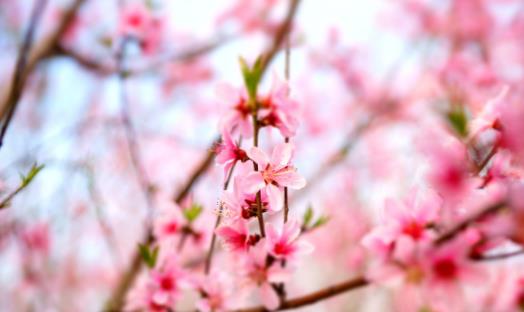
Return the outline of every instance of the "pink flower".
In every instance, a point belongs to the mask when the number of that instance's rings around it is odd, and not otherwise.
[[[301,232],[300,225],[296,220],[291,220],[285,224],[281,230],[277,230],[272,224],[267,224],[266,228],[267,236],[266,243],[268,252],[277,259],[291,260],[298,255],[306,254],[312,252],[314,246],[304,241],[297,241]]]
[[[297,115],[299,106],[297,102],[289,98],[289,86],[275,76],[270,93],[266,96],[259,100],[261,105],[258,118],[263,126],[273,126],[279,129],[283,137],[291,137],[295,135],[298,127],[298,120]]]
[[[223,215],[230,219],[235,219],[239,218],[248,219],[256,216],[257,210],[258,208],[256,198],[256,194],[252,193],[247,195],[244,191],[242,180],[240,177],[235,177],[233,184],[233,190],[229,192],[225,192],[222,197],[223,211]],[[268,197],[263,190],[261,193],[261,201],[262,211],[274,211],[273,207],[270,206],[268,202]]]
[[[199,311],[206,312],[218,312],[231,310],[230,308],[233,289],[230,284],[230,282],[225,273],[221,272],[215,272],[210,275],[202,279],[198,283],[198,288],[203,297],[197,302],[196,306]]]
[[[217,236],[223,240],[225,247],[231,251],[246,251],[249,245],[253,245],[257,243],[261,236],[255,235],[250,235],[247,226],[246,221],[242,219],[238,219],[227,225],[223,225],[219,227],[216,231]]]
[[[248,174],[244,181],[244,186],[248,192],[253,193],[259,190],[266,190],[270,205],[275,212],[282,208],[283,200],[281,187],[287,187],[294,189],[298,189],[303,188],[306,184],[305,180],[290,163],[293,151],[293,145],[289,143],[278,144],[274,149],[270,160],[267,154],[257,147],[252,147],[248,152],[248,156],[258,165],[259,171]]]
[[[154,233],[156,238],[160,241],[177,237],[181,230],[184,224],[183,216],[180,213],[180,207],[177,205],[170,205],[169,210],[164,212],[158,216],[155,221],[154,228]]]
[[[229,85],[223,84],[217,88],[217,95],[224,103],[230,107],[221,120],[219,127],[225,131],[237,131],[245,138],[249,138],[252,136],[253,132],[252,116],[250,107],[248,106],[247,97],[244,89],[237,90]]]
[[[438,195],[431,191],[425,193],[415,190],[410,193],[410,196],[402,202],[387,201],[385,206],[384,223],[377,227],[363,238],[362,242],[367,248],[387,257],[394,248],[400,249],[403,247],[413,246],[413,243],[404,240],[416,242],[432,238],[431,232],[428,228],[437,220],[442,205],[442,201]],[[409,252],[409,250],[405,250],[401,252]]]
[[[140,37],[146,28],[149,22],[150,14],[149,10],[141,3],[135,2],[125,7],[124,7],[121,13],[119,29],[121,34],[125,36],[135,36]]]
[[[289,278],[289,273],[285,268],[281,267],[279,263],[274,261],[268,265],[268,255],[265,249],[265,242],[261,241],[262,242],[251,248],[246,255],[242,270],[243,275],[246,279],[247,286],[255,287],[258,289],[259,295],[263,304],[267,309],[272,310],[276,309],[279,304],[279,299],[278,295],[271,285],[271,283],[281,283],[286,282]]]
[[[240,148],[238,144],[233,141],[231,134],[228,130],[224,129],[222,132],[222,142],[217,146],[215,151],[217,154],[216,159],[217,163],[224,166],[224,181],[226,180],[232,167],[238,160],[243,162],[248,160],[247,154],[244,150]]]
[[[156,51],[161,42],[164,26],[162,19],[155,17],[143,3],[139,2],[134,2],[124,7],[121,13],[119,24],[119,30],[118,28],[119,35],[126,37],[132,37],[139,40],[142,49],[145,53],[150,54]]]
[[[151,271],[145,279],[141,281],[133,291],[129,293],[126,306],[126,310],[141,310],[145,309],[149,311],[163,311],[172,308],[180,294],[180,287],[188,284],[187,283],[185,274],[179,266],[175,257],[171,256],[158,268]]]
[[[33,225],[22,233],[21,237],[24,244],[28,251],[32,253],[40,253],[44,255],[48,255],[50,248],[50,242],[49,227],[47,223],[43,222],[41,223],[37,223]]]

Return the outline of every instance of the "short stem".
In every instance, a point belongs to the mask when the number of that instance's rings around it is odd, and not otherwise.
[[[212,263],[212,259],[214,252],[214,247],[216,243],[216,230],[220,224],[221,223],[222,205],[220,205],[218,214],[216,220],[209,249],[208,253],[206,257],[204,271],[207,276],[210,272]],[[233,172],[236,166],[236,161],[231,168],[229,172],[228,176],[224,184],[223,189],[225,191],[228,189],[229,183],[232,177]]]
[[[257,217],[259,225],[260,231],[260,235],[265,238],[265,227],[262,209],[261,194],[259,190],[256,195],[257,213]],[[258,147],[259,124],[257,118],[256,113],[256,109],[253,115],[253,129],[254,127],[253,143],[254,147]],[[253,166],[255,171],[259,171],[258,163],[254,162],[253,161]]]

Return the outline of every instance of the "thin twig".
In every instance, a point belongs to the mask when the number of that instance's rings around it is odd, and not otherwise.
[[[501,260],[506,259],[524,254],[524,249],[520,249],[515,251],[497,254],[482,255],[473,257],[472,259],[476,261],[488,261]]]
[[[0,130],[0,148],[2,147],[4,138],[8,127],[10,125],[24,88],[23,74],[26,69],[28,60],[28,56],[32,47],[35,30],[42,16],[48,1],[46,0],[40,0],[35,3],[31,14],[30,23],[22,45],[19,52],[17,61],[12,81],[12,88],[10,89],[10,93],[8,97],[7,108],[7,114],[4,122]]]
[[[492,205],[486,208],[464,220],[439,237],[434,243],[437,245],[441,245],[446,242],[452,239],[462,232],[470,226],[475,223],[501,210],[506,207],[506,202],[501,202]]]
[[[20,81],[16,91],[15,89],[14,80],[8,86],[7,96],[0,101],[0,120],[3,120],[6,116],[9,109],[13,104],[18,102],[21,96],[21,90],[24,86],[28,76],[32,73],[39,63],[52,56],[58,43],[71,24],[75,17],[81,6],[86,0],[75,0],[69,9],[64,13],[63,17],[58,24],[55,31],[34,45],[28,57],[26,65],[20,75]]]
[[[206,257],[204,269],[205,274],[207,275],[210,273],[212,262],[212,258],[214,253],[214,249],[216,242],[216,230],[220,224],[221,223],[222,205],[220,205],[218,215],[217,215],[214,227],[209,249]],[[235,162],[229,171],[228,177],[227,178],[224,184],[223,190],[225,191],[227,190],[235,168],[237,163]]]
[[[210,43],[204,43],[173,54],[172,55],[156,61],[152,63],[134,67],[126,68],[124,72],[127,77],[133,76],[148,72],[161,68],[167,63],[188,62],[214,51],[230,41],[233,37],[219,37],[221,38],[210,40]],[[93,59],[71,48],[64,45],[59,45],[55,51],[57,55],[59,55],[71,58],[84,68],[98,75],[105,76],[118,73],[118,64],[104,63],[102,61]]]

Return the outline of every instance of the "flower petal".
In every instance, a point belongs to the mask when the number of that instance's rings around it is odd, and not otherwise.
[[[275,291],[271,286],[269,283],[264,283],[260,288],[260,294],[263,305],[269,310],[275,310],[279,305],[279,298]]]
[[[258,164],[259,167],[264,168],[269,164],[269,159],[267,155],[267,154],[257,147],[251,147],[247,152],[248,157]]]
[[[306,180],[298,173],[294,170],[290,170],[284,174],[281,174],[275,177],[275,179],[278,184],[282,186],[288,187],[292,189],[300,189],[306,186]]]
[[[265,183],[261,173],[259,172],[252,172],[248,174],[242,179],[242,187],[246,194],[247,193],[248,193],[252,194],[258,191],[264,187]]]
[[[291,159],[293,151],[294,148],[292,144],[288,143],[284,143],[282,144],[278,144],[273,150],[271,158],[271,164],[274,170],[278,170],[288,165]]]
[[[282,208],[283,202],[282,193],[280,189],[276,186],[272,184],[268,184],[266,188],[268,199],[269,204],[272,211],[280,211]]]

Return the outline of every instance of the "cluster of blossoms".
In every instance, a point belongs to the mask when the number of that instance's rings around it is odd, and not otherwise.
[[[289,278],[291,270],[296,267],[297,256],[311,251],[311,246],[306,242],[299,239],[301,232],[301,224],[295,219],[287,220],[287,203],[284,195],[285,189],[302,189],[306,184],[305,179],[299,175],[292,163],[294,147],[288,140],[295,135],[298,124],[298,104],[289,98],[289,89],[287,84],[275,78],[271,91],[267,95],[250,98],[247,92],[235,90],[227,86],[223,86],[218,90],[223,99],[232,105],[221,121],[222,143],[217,146],[217,162],[223,166],[225,180],[233,179],[233,188],[224,192],[219,212],[225,219],[222,225],[217,228],[216,233],[228,250],[237,258],[242,259],[240,272],[244,285],[258,290],[261,300],[267,309],[276,309],[286,294],[284,284]],[[273,127],[279,130],[285,142],[276,144],[270,155],[258,146],[258,131],[264,127]],[[265,215],[272,218],[286,206],[285,224],[265,223]],[[240,139],[235,142],[234,137],[248,139],[254,137],[254,146],[244,150],[240,144]],[[235,175],[233,173],[237,163],[240,163]]]
[[[233,281],[241,285],[245,295],[249,295],[251,289],[258,291],[261,301],[267,309],[276,309],[286,297],[285,284],[290,278],[300,256],[312,252],[312,245],[299,238],[304,226],[299,221],[288,216],[287,189],[302,189],[307,183],[292,164],[294,145],[288,141],[296,134],[298,123],[298,103],[289,98],[288,84],[276,78],[271,90],[267,95],[250,98],[247,92],[235,90],[228,86],[221,86],[218,93],[228,105],[228,110],[221,122],[222,140],[215,148],[217,163],[223,167],[225,188],[217,213],[222,223],[215,229],[215,234],[232,257],[240,260],[231,278],[218,268],[205,272],[204,276],[185,271],[174,255],[163,250],[183,249],[184,241],[191,238],[195,244],[202,240],[202,235],[193,222],[200,212],[195,212],[195,205],[189,202],[180,207],[173,207],[159,218],[154,227],[158,250],[148,251],[154,259],[151,270],[129,295],[128,308],[133,309],[143,308],[155,311],[169,309],[176,305],[181,289],[185,288],[196,290],[201,296],[198,306],[201,311],[222,311],[231,308],[230,294]],[[269,156],[258,144],[259,130],[265,127],[274,127],[281,133],[283,142],[275,145]],[[246,150],[241,145],[241,139],[253,138],[255,144]],[[278,213],[285,207],[285,222],[277,222]],[[232,188],[227,190],[228,182],[232,180]],[[271,222],[264,221],[271,218]]]

